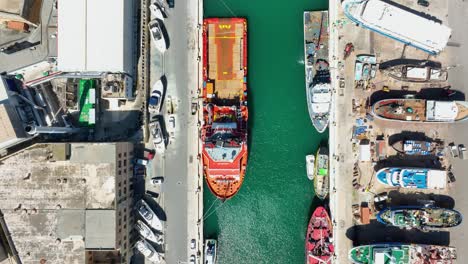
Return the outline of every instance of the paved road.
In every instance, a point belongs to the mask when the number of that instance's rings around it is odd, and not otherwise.
[[[152,46],[151,53],[150,86],[163,74],[167,79],[167,89],[164,96],[165,100],[162,112],[167,123],[170,100],[172,100],[175,111],[176,127],[174,136],[170,138],[165,154],[161,157],[157,156],[152,165],[152,176],[165,176],[165,181],[160,199],[160,204],[164,209],[167,220],[165,233],[166,239],[165,255],[167,263],[187,263],[190,255],[197,255],[198,249],[190,249],[190,240],[195,238],[200,242],[197,230],[197,222],[199,218],[197,201],[202,197],[200,193],[195,192],[199,184],[197,175],[198,165],[197,159],[198,147],[197,116],[190,113],[190,108],[192,97],[196,97],[198,78],[197,70],[198,42],[197,33],[198,1],[192,0],[190,1],[176,1],[175,9],[167,9],[168,17],[163,21],[167,32],[169,46],[164,55],[159,54]],[[152,187],[147,184],[147,188],[151,191]]]
[[[468,2],[463,0],[453,0],[448,2],[448,16],[449,24],[453,31],[451,41],[455,44],[459,44],[459,47],[449,47],[447,48],[451,55],[453,64],[459,66],[449,71],[449,79],[452,89],[461,91],[468,95],[468,86],[466,83],[466,76],[468,76],[468,51],[465,49],[468,44],[468,36],[465,31],[468,27],[468,20],[465,18],[468,13]],[[453,159],[453,167],[456,178],[456,182],[452,194],[455,201],[455,209],[459,210],[465,217],[468,215],[468,201],[467,197],[468,175],[468,160]],[[458,251],[458,259],[457,263],[468,263],[468,248],[467,244],[468,232],[468,224],[465,220],[460,226],[450,230],[451,245],[457,247]],[[454,141],[457,144],[464,144],[468,147],[468,123],[460,123],[452,126],[452,138],[448,142]]]

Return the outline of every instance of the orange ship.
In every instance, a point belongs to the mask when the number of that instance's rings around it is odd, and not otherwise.
[[[204,80],[203,87],[203,115],[204,121],[201,136],[203,147],[202,153],[204,174],[208,185],[213,194],[223,201],[232,197],[239,191],[245,175],[248,155],[247,142],[247,124],[248,118],[247,95],[247,21],[243,18],[210,18],[204,19],[203,30],[203,76]]]

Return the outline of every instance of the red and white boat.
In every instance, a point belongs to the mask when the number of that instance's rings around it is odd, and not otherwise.
[[[239,190],[243,181],[246,169],[248,153],[247,148],[247,125],[248,117],[247,94],[247,21],[243,18],[206,18],[203,25],[203,75],[204,79],[203,90],[203,124],[201,138],[203,145],[202,153],[204,174],[209,188],[216,197],[224,201],[234,196]]]
[[[305,247],[306,260],[306,264],[326,264],[331,263],[332,258],[334,253],[333,236],[333,227],[329,215],[324,207],[319,206],[313,213],[309,222],[307,231]]]

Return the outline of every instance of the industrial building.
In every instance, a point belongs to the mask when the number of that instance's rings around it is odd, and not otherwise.
[[[131,232],[134,220],[131,213],[133,201],[132,172],[133,144],[126,142],[119,143],[66,143],[36,144],[1,160],[2,181],[0,183],[0,210],[3,215],[1,241],[10,261],[27,264],[48,263],[129,263],[132,254],[131,245]]]
[[[134,1],[116,0],[102,0],[98,1],[88,0],[61,0],[58,6],[58,45],[57,66],[59,71],[68,72],[101,72],[124,73],[133,75],[135,57],[133,51],[133,43],[135,40],[133,26],[135,22],[134,17]]]

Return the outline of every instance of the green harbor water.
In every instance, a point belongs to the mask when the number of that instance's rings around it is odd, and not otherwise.
[[[292,0],[288,1],[254,0],[204,0],[204,17],[246,17],[248,21],[248,52],[249,124],[250,128],[249,141],[249,159],[246,177],[239,193],[233,198],[223,204],[213,196],[205,185],[204,199],[205,215],[204,228],[205,238],[218,238],[218,264],[254,264],[267,263],[271,264],[304,263],[304,246],[305,234],[309,217],[319,202],[314,196],[312,182],[306,178],[305,155],[315,153],[321,141],[326,142],[328,134],[320,134],[315,131],[309,118],[305,98],[303,52],[303,22],[302,15],[305,10],[327,10],[328,0]]]

